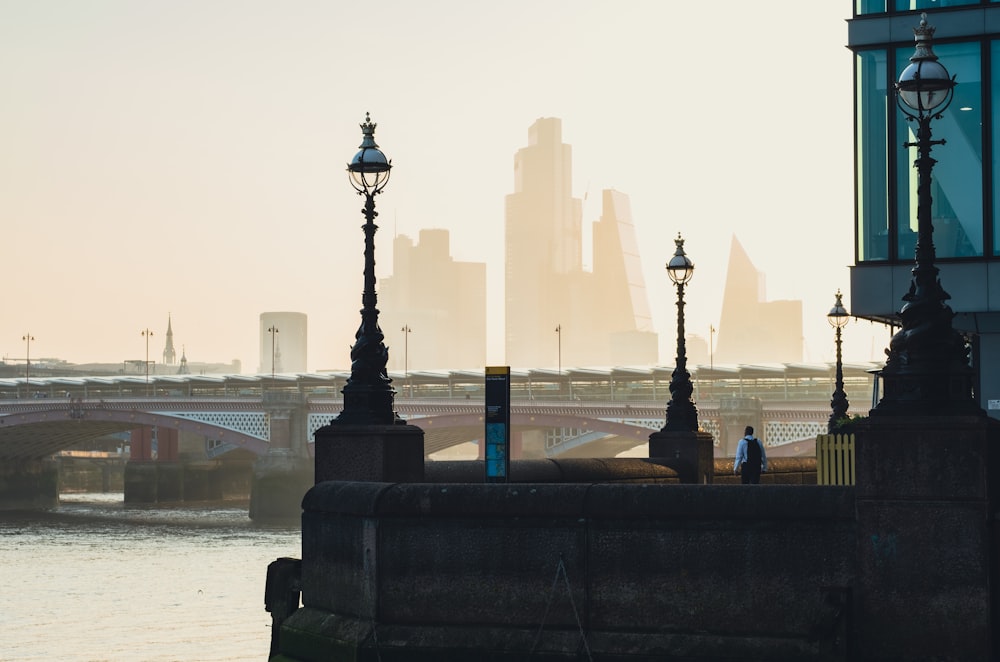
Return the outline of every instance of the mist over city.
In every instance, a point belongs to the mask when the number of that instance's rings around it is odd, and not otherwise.
[[[267,371],[261,313],[299,311],[308,317],[307,371],[346,369],[357,326],[362,286],[361,200],[349,186],[344,168],[359,142],[358,126],[370,111],[379,145],[393,162],[392,178],[379,200],[376,268],[391,369],[463,369],[505,364],[544,367],[630,362],[672,365],[675,345],[675,292],[664,270],[679,232],[697,271],[687,289],[687,332],[693,336],[692,361],[759,362],[761,358],[713,346],[738,332],[724,317],[726,279],[734,238],[760,276],[762,301],[801,301],[801,349],[777,360],[831,362],[834,344],[825,317],[838,288],[846,291],[852,252],[851,126],[849,112],[803,112],[800,85],[775,85],[763,102],[752,79],[728,75],[745,57],[749,38],[755,60],[783,62],[789,80],[824,79],[833,89],[850,90],[850,53],[844,48],[845,16],[837,7],[780,3],[767,10],[811,29],[788,32],[761,8],[734,2],[723,10],[645,2],[616,6],[601,2],[508,3],[490,7],[392,2],[362,9],[307,2],[291,13],[265,3],[106,3],[94,8],[17,2],[0,9],[9,98],[0,111],[11,140],[0,161],[9,244],[8,271],[24,275],[23,286],[9,289],[0,328],[0,357],[18,366],[29,356],[89,365],[144,361],[149,328],[149,357],[161,368],[169,321],[177,357],[213,370]],[[581,281],[601,282],[609,267],[599,228],[618,222],[607,214],[623,214],[634,244],[616,252],[628,262],[630,286],[640,277],[644,297],[629,289],[632,309],[593,309],[518,321],[536,302],[522,301],[516,274],[549,264],[560,274],[571,261],[577,299],[592,297]],[[512,250],[510,198],[521,196],[516,164],[536,121],[558,119],[568,175],[552,198],[569,203],[559,237],[527,237]],[[431,336],[423,319],[436,316],[434,305],[400,304],[399,252],[429,250],[433,231],[445,231],[449,258],[476,271],[475,324]],[[860,321],[844,330],[846,360],[879,360],[889,335],[883,326]],[[622,331],[648,334],[637,356],[613,356],[606,337]],[[708,49],[689,26],[711,23],[720,47]],[[670,76],[651,76],[648,63],[660,61]],[[511,336],[533,353],[511,355]],[[363,66],[346,54],[365,51]]]

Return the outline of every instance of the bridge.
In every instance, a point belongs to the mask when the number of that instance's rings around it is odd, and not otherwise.
[[[259,457],[272,449],[272,421],[276,409],[300,409],[307,438],[287,439],[281,446],[308,453],[313,433],[336,417],[342,407],[342,399],[308,397],[299,400],[281,392],[277,398],[264,396],[223,397],[139,397],[95,398],[63,397],[0,401],[0,459],[38,459],[100,437],[145,427],[191,433],[205,437],[205,457],[217,457],[239,448]],[[536,456],[611,457],[646,443],[649,433],[663,427],[666,404],[646,401],[551,401],[513,400],[510,410],[516,450]],[[700,426],[713,435],[718,454],[729,455],[745,424],[755,424],[773,454],[808,454],[812,447],[796,449],[825,431],[830,404],[820,401],[761,401],[747,398],[705,402],[698,406]],[[428,457],[482,437],[484,427],[482,398],[452,399],[397,398],[396,409],[407,421],[424,429],[426,453]]]
[[[130,432],[124,480],[125,502],[143,503],[216,499],[235,494],[250,494],[250,516],[257,520],[297,511],[304,490],[313,483],[313,434],[339,414],[348,372],[286,375],[183,375],[140,377],[121,375],[88,377],[54,376],[0,379],[0,508],[49,508],[58,498],[59,468],[46,458],[113,434]],[[665,368],[512,372],[511,458],[646,456],[649,434],[663,427],[670,374]],[[753,425],[772,457],[813,455],[816,436],[826,430],[832,386],[832,366],[781,365],[699,368],[695,382],[700,427],[713,436],[716,457],[731,457],[745,425]],[[475,459],[484,429],[484,375],[479,371],[392,375],[397,391],[395,406],[401,416],[424,431],[425,453],[430,459]],[[848,393],[872,393],[871,366],[844,367]]]

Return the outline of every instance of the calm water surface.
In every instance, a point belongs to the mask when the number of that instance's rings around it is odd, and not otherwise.
[[[266,660],[270,642],[270,618],[263,601],[267,564],[281,556],[301,557],[301,533],[298,523],[282,527],[263,527],[248,520],[246,504],[208,504],[174,508],[124,506],[121,494],[64,495],[59,509],[43,513],[0,514],[0,660],[137,661],[149,662],[184,661],[208,662]]]

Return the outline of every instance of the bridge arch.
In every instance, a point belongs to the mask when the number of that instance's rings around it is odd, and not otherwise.
[[[582,429],[614,435],[621,439],[615,444],[625,450],[644,442],[654,430],[644,426],[601,419],[593,417],[566,414],[526,413],[511,412],[511,426],[513,430],[568,428]],[[456,413],[411,418],[409,422],[425,431],[425,453],[428,455],[465,442],[482,438],[484,431],[484,419],[482,413]]]
[[[89,439],[144,426],[154,426],[201,434],[247,450],[259,456],[268,453],[269,441],[228,428],[181,416],[130,409],[82,408],[65,405],[0,416],[0,457],[44,457]]]

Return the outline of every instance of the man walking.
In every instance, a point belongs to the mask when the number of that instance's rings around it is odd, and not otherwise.
[[[754,435],[754,428],[748,425],[745,429],[745,435],[738,444],[734,465],[734,474],[741,473],[741,484],[760,484],[760,473],[767,471],[767,458],[762,443]]]

